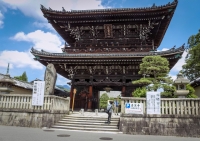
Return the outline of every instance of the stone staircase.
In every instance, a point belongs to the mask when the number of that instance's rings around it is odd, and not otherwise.
[[[105,123],[107,120],[107,114],[105,113],[99,113],[98,116],[91,112],[92,113],[88,112],[87,113],[83,115],[79,114],[72,114],[68,115],[51,127],[51,129],[66,130],[75,130],[90,131],[95,132],[93,131],[102,132],[110,132],[117,133],[119,132],[118,128],[119,120],[119,115],[118,117],[114,116],[111,119],[111,123],[109,124]]]

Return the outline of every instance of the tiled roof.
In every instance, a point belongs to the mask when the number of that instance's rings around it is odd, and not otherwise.
[[[151,10],[157,10],[165,8],[168,8],[172,6],[176,6],[178,2],[178,0],[174,0],[174,1],[170,3],[170,2],[165,5],[156,6],[154,3],[153,6],[149,7],[145,7],[133,8],[114,8],[100,9],[84,10],[76,10],[66,11],[63,6],[62,9],[63,10],[54,10],[50,8],[48,9],[42,5],[41,6],[41,10],[47,12],[59,13],[70,14],[76,14],[89,13],[93,14],[91,13],[106,13],[119,12],[134,11],[139,11],[137,10],[141,11],[148,10],[146,11]]]
[[[185,48],[183,44],[181,47],[174,49],[176,48],[172,48],[170,49],[165,51],[155,52],[146,52],[142,53],[144,52],[136,53],[111,53],[103,54],[87,53],[75,54],[59,53],[54,53],[39,51],[33,48],[31,49],[31,53],[35,54],[34,55],[38,54],[39,55],[50,56],[67,57],[73,57],[77,58],[82,57],[135,57],[133,56],[137,57],[138,55],[138,57],[142,56],[143,58],[144,56],[159,55],[172,54],[182,52],[186,49]]]
[[[30,83],[33,81],[29,82],[21,81],[14,78],[10,78],[15,81],[15,86],[22,87],[23,88],[32,90],[33,88],[33,83]],[[65,92],[65,91],[56,86],[55,85],[55,89],[59,90],[60,91]],[[0,72],[0,79],[4,78],[4,74],[1,74]],[[36,79],[37,80],[41,81],[42,80]]]

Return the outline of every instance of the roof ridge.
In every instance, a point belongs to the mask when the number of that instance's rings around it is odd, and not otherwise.
[[[95,9],[79,10],[75,10],[67,11],[63,8],[65,7],[62,7],[62,11],[60,10],[52,10],[49,6],[49,9],[48,9],[42,5],[41,6],[41,10],[49,11],[51,12],[55,12],[70,13],[76,13],[89,12],[87,13],[92,12],[101,12],[120,11],[135,10],[139,10],[152,9],[156,9],[163,8],[171,6],[176,6],[178,4],[178,0],[174,0],[174,1],[170,3],[170,2],[164,5],[155,6],[157,5],[153,4],[153,6],[149,7],[145,7],[129,8],[111,8],[99,9]]]

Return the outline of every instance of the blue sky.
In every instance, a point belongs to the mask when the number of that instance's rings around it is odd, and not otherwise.
[[[61,49],[64,45],[64,41],[47,22],[45,18],[44,18],[40,9],[40,3],[46,7],[50,7],[55,10],[62,10],[63,6],[66,10],[77,9],[88,9],[111,8],[121,8],[144,7],[149,7],[153,5],[154,2],[157,5],[163,5],[174,0],[56,0],[33,0],[0,0],[0,73],[6,74],[7,63],[10,63],[10,74],[12,77],[21,75],[26,70],[29,82],[37,78],[38,78],[43,80],[45,69],[45,67],[36,61],[33,60],[33,56],[30,52],[31,46],[39,50],[43,49],[47,51],[54,52],[61,52]],[[185,43],[187,46],[187,41],[190,36],[197,33],[200,28],[200,0],[179,0],[178,6],[176,10],[172,20],[170,24],[163,40],[158,50],[165,50],[171,48],[175,45],[178,47]],[[174,79],[177,74],[181,69],[181,67],[184,63],[184,58],[187,54],[185,52],[183,56],[170,72],[170,74]],[[65,84],[70,81],[58,75],[57,84]]]

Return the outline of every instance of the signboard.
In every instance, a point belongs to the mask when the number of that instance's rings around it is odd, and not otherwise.
[[[160,92],[147,92],[146,98],[147,104],[147,114],[161,114],[160,109],[160,103],[161,105],[160,96]]]
[[[33,89],[32,98],[32,106],[43,106],[44,98],[44,91],[45,81],[34,81]]]
[[[126,103],[125,106],[125,113],[132,114],[143,114],[143,103]]]

